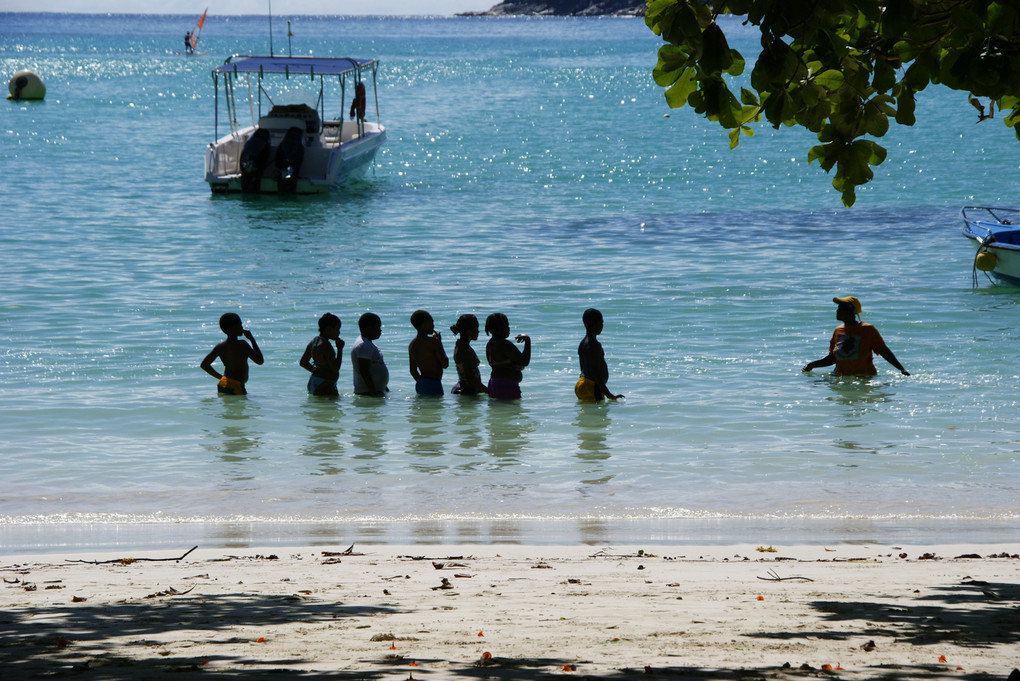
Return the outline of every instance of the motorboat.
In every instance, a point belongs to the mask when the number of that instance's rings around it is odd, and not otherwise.
[[[976,252],[972,270],[975,285],[977,281],[977,271],[982,271],[1003,283],[1020,286],[1020,209],[979,206],[966,206],[961,212],[964,223],[963,234],[974,242]]]
[[[215,94],[214,142],[208,144],[205,154],[205,179],[213,193],[274,194],[316,194],[328,192],[363,174],[385,141],[387,133],[379,120],[376,82],[379,60],[341,57],[263,56],[233,55],[212,71]],[[368,96],[366,81],[370,82],[375,121],[367,120]],[[220,137],[221,115],[230,131]]]

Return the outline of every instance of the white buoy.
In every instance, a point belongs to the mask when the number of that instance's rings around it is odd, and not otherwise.
[[[8,87],[10,93],[7,98],[13,100],[40,100],[44,99],[46,90],[45,86],[37,75],[33,72],[29,70],[20,70],[11,77]]]

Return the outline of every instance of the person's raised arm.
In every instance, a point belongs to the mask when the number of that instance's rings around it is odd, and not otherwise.
[[[260,365],[264,364],[264,358],[262,353],[250,330],[244,328],[243,333],[244,337],[248,339],[251,343],[251,347],[248,356],[255,364]]]
[[[523,342],[524,346],[523,350],[521,353],[521,367],[525,367],[530,364],[531,354],[531,340],[529,336],[520,334],[514,338],[519,342]]]
[[[449,366],[449,358],[443,346],[440,333],[437,330],[433,335],[436,341],[435,346],[436,361],[442,369],[447,369]]]

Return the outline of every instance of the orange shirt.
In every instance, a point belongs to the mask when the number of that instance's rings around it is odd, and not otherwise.
[[[835,357],[836,361],[835,374],[840,375],[858,375],[869,376],[878,374],[873,362],[873,351],[881,352],[886,350],[885,343],[875,327],[867,323],[859,323],[849,326],[843,325],[835,329],[831,338],[829,350]]]

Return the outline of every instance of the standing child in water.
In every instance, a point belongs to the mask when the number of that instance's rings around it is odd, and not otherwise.
[[[607,387],[608,369],[603,348],[597,338],[603,329],[604,322],[600,311],[592,307],[584,311],[582,318],[586,333],[578,348],[581,375],[575,386],[575,394],[581,402],[597,402],[607,397],[613,401],[624,396],[614,395]]]
[[[307,346],[299,361],[300,365],[312,374],[307,383],[308,393],[318,396],[333,397],[339,396],[337,385],[342,358],[341,353],[345,343],[340,337],[341,321],[338,317],[330,313],[326,313],[318,320],[319,334]],[[336,343],[335,352],[331,341]]]
[[[488,391],[490,397],[501,400],[512,400],[521,398],[520,384],[523,369],[530,363],[531,353],[531,341],[529,336],[520,334],[515,337],[516,341],[525,345],[522,352],[509,340],[510,329],[507,317],[501,313],[493,313],[486,318],[485,333],[492,336],[486,347],[486,356],[491,369]]]
[[[227,335],[227,339],[218,343],[199,364],[203,370],[218,380],[217,389],[220,394],[247,395],[245,386],[249,374],[248,359],[252,360],[255,364],[260,365],[264,363],[263,355],[250,330],[244,328],[239,315],[232,313],[224,313],[219,322],[221,330]],[[224,366],[223,374],[218,373],[211,365],[218,357]],[[239,338],[243,335],[252,345]]]
[[[444,393],[441,382],[443,370],[449,366],[449,360],[443,347],[440,334],[435,330],[433,317],[426,310],[418,310],[411,314],[410,320],[417,333],[408,348],[410,373],[415,380],[415,387],[417,394],[425,396],[442,396]]]
[[[477,317],[472,314],[462,314],[451,328],[451,333],[461,336],[456,340],[453,353],[453,357],[459,380],[452,390],[452,394],[475,395],[481,393],[488,394],[488,389],[482,382],[479,369],[480,362],[478,356],[470,345],[471,341],[477,340],[479,333],[479,323]]]
[[[374,343],[381,335],[381,319],[375,313],[365,313],[359,319],[359,329],[360,333],[351,350],[351,358],[353,373],[354,392],[359,395],[376,396],[384,396],[388,389],[389,374],[381,353]]]

